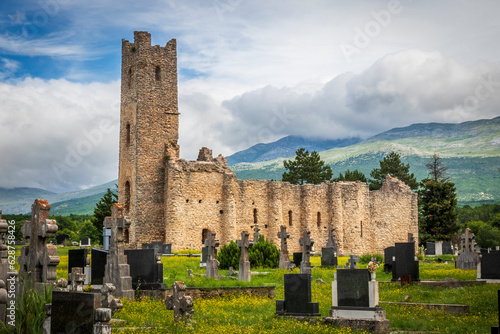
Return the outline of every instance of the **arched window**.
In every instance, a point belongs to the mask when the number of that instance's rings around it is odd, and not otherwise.
[[[155,71],[155,77],[156,81],[160,81],[161,79],[161,70],[160,66],[156,66]]]
[[[256,208],[254,208],[253,213],[254,225],[258,224],[258,212]]]
[[[292,226],[293,225],[293,221],[292,212],[291,209],[289,212],[288,210],[289,226]]]
[[[321,213],[319,212],[317,212],[317,227],[320,228],[321,226]]]
[[[130,134],[131,130],[130,123],[127,123],[126,128],[126,145],[128,146],[130,145],[131,133]]]
[[[129,181],[126,181],[125,186],[125,200],[124,207],[126,212],[128,213],[130,208],[130,195],[131,197],[130,190],[130,185]]]

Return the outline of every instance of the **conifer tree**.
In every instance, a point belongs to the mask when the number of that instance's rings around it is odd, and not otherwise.
[[[330,181],[333,175],[332,169],[322,161],[319,154],[315,151],[310,153],[302,147],[296,151],[296,154],[294,160],[284,160],[284,166],[287,171],[284,172],[282,176],[282,180],[295,184],[302,184],[306,183],[313,184],[318,184],[326,181]]]
[[[370,190],[377,190],[381,188],[384,180],[389,173],[392,177],[396,177],[407,185],[413,190],[417,189],[419,185],[413,173],[409,173],[410,165],[402,163],[399,154],[395,152],[391,152],[391,153],[384,157],[380,162],[379,160],[380,168],[372,170],[369,176],[373,177],[369,181]]]
[[[111,215],[111,206],[115,203],[117,203],[117,194],[112,191],[109,187],[106,192],[103,196],[99,201],[99,202],[95,204],[94,213],[93,217],[91,218],[91,222],[98,231],[99,241],[102,242],[102,238],[103,224],[105,218]]]
[[[367,182],[366,176],[361,172],[357,170],[351,171],[349,169],[344,173],[345,174],[339,173],[339,177],[338,177],[332,180],[335,182],[344,181],[356,181]]]

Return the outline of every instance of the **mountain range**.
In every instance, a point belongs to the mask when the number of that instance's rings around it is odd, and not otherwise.
[[[456,185],[459,204],[470,204],[500,201],[500,116],[492,119],[466,122],[456,124],[442,123],[433,123],[415,124],[405,127],[392,129],[365,140],[358,138],[348,138],[332,140],[313,139],[293,136],[289,136],[272,143],[256,145],[227,157],[229,163],[239,179],[272,179],[279,180],[284,171],[283,160],[294,157],[296,149],[303,147],[310,151],[318,151],[325,162],[332,167],[335,176],[346,171],[357,169],[368,177],[372,170],[379,167],[379,160],[392,151],[399,153],[403,162],[410,164],[410,171],[420,180],[429,176],[425,165],[436,152],[442,159],[443,164],[449,167],[447,174]],[[95,203],[101,198],[108,188],[116,189],[117,179],[108,183],[84,190],[59,194],[36,188],[18,188],[10,189],[0,188],[0,207],[4,214],[28,213],[35,198],[47,199],[51,205],[51,215],[92,214]]]

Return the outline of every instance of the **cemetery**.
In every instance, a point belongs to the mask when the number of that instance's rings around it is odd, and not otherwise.
[[[302,251],[298,266],[280,264],[288,250],[289,234],[284,227],[278,233],[281,240],[281,254],[275,268],[251,267],[249,251],[259,238],[257,226],[251,242],[250,232],[242,231],[237,245],[241,252],[239,274],[235,275],[233,269],[220,269],[217,256],[220,245],[216,234],[209,230],[205,244],[208,254],[205,267],[200,265],[200,258],[161,254],[152,247],[135,250],[124,250],[122,230],[129,224],[119,204],[112,205],[112,214],[104,223],[111,231],[109,251],[76,246],[58,247],[46,243],[47,239],[57,231],[57,221],[47,219],[50,205],[38,199],[33,206],[33,220],[22,230],[31,240],[30,246],[15,247],[19,261],[16,270],[23,289],[37,295],[43,311],[39,316],[47,333],[64,333],[79,329],[86,333],[106,333],[126,331],[132,333],[202,332],[211,333],[227,332],[242,333],[252,332],[321,333],[389,333],[395,331],[418,331],[438,333],[491,333],[498,324],[498,299],[499,283],[497,250],[487,250],[479,255],[479,270],[457,268],[458,257],[443,262],[423,255],[415,256],[412,237],[405,243],[397,243],[384,253],[391,256],[392,268],[384,271],[380,255],[335,255],[336,266],[325,262],[320,254],[312,254],[314,242],[305,228],[298,241]],[[328,242],[330,247],[336,247],[332,230]],[[24,303],[18,302],[18,308],[28,308]],[[462,238],[472,241],[466,232]]]

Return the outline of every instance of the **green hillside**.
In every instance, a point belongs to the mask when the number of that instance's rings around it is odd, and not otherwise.
[[[71,214],[82,215],[93,215],[95,204],[101,199],[105,192],[85,197],[77,198],[69,200],[58,202],[51,204],[51,215],[60,215],[67,216]]]
[[[460,203],[500,201],[500,117],[490,120],[483,120],[458,124],[417,124],[404,128],[393,129],[362,142],[351,146],[324,151],[320,153],[323,160],[332,167],[335,176],[348,169],[357,169],[369,176],[370,171],[379,167],[379,162],[384,156],[392,151],[399,153],[402,157],[403,162],[409,163],[418,180],[428,177],[425,165],[435,152],[443,158],[443,163],[449,167],[448,174],[456,184],[458,196]],[[280,180],[283,172],[283,158],[265,162],[251,163],[240,163],[232,167],[238,177],[242,179],[271,179]]]

